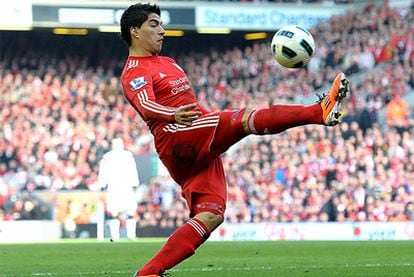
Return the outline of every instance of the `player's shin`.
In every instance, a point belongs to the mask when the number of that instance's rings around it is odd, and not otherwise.
[[[260,135],[267,134],[276,134],[284,131],[287,129],[308,124],[322,124],[322,111],[319,104],[315,104],[310,106],[294,105],[273,105],[268,108],[259,109],[252,111],[247,119],[246,125],[248,126],[251,133]]]
[[[154,274],[158,275],[171,268],[184,260],[194,254],[196,249],[209,237],[210,233],[209,231],[202,221],[192,217],[192,219],[175,231],[169,238],[163,247],[135,276],[142,276]]]

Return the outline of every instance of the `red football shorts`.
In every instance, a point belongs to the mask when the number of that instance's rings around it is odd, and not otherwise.
[[[245,116],[245,109],[234,111],[225,111],[218,113],[207,114],[202,116],[190,126],[178,126],[175,124],[171,124],[165,128],[163,134],[157,134],[155,141],[156,147],[160,157],[172,177],[182,188],[182,192],[183,196],[186,200],[192,216],[202,211],[210,211],[217,214],[223,214],[227,197],[227,189],[226,180],[220,155],[235,143],[247,135],[245,127],[243,127],[242,120]]]

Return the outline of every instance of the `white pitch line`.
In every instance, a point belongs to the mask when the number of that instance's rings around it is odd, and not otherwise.
[[[238,268],[240,267],[233,268],[213,267],[194,268],[180,269],[172,269],[167,271],[176,272],[204,272],[223,271],[250,271],[255,270],[253,271],[260,270],[265,270],[270,271],[268,270],[272,270],[275,268],[263,266],[261,267],[246,267]]]
[[[326,268],[359,268],[368,267],[366,268],[375,267],[407,267],[414,266],[414,264],[409,263],[389,264],[383,264],[378,263],[374,264],[353,264],[327,265],[317,265],[301,266],[295,265],[291,266],[287,266],[287,268],[291,269],[304,268],[311,268],[315,269]]]
[[[187,268],[179,269],[172,269],[168,271],[173,272],[222,272],[235,271],[239,272],[244,271],[255,271],[259,270],[264,271],[270,271],[280,269],[277,266],[273,267],[268,266],[254,267],[237,267],[229,268],[217,267],[212,266],[212,267]],[[287,266],[281,266],[280,268],[298,269],[299,268],[310,268],[314,269],[325,268],[360,268],[364,267],[368,268],[383,267],[409,267],[414,266],[414,263],[385,264],[375,263],[371,264],[369,263],[367,264],[352,264],[328,265],[318,266],[314,265],[304,266],[293,265]],[[133,274],[133,271],[98,271],[94,272],[90,271],[91,272],[82,272],[62,273],[40,272],[33,273],[27,276],[86,276],[99,274],[103,275],[105,274],[109,276],[123,274]],[[1,277],[7,277],[22,276],[19,274],[15,274],[0,274]]]
[[[282,268],[294,269],[303,268],[310,268],[314,269],[325,268],[360,268],[365,267],[369,268],[376,267],[407,267],[414,266],[414,264],[409,263],[391,264],[382,264],[379,263],[375,264],[352,264],[330,265],[318,266],[314,265],[306,266],[305,265],[301,266],[296,265],[277,267],[255,267],[233,268],[211,267],[198,268],[176,269],[172,269],[168,271],[175,272],[205,272],[212,271],[210,272],[219,271],[250,271],[254,270],[254,271],[258,270],[267,271],[276,270]]]

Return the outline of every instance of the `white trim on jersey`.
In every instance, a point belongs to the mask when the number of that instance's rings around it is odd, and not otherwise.
[[[219,116],[217,115],[213,115],[215,116],[208,116],[192,121],[192,125],[188,126],[186,125],[174,123],[166,125],[163,129],[163,131],[168,132],[172,132],[172,133],[191,130],[202,128],[211,127],[215,127],[217,126],[219,121]]]
[[[128,64],[127,69],[128,70],[132,68],[137,67],[139,64],[139,60],[129,60]]]
[[[153,112],[161,114],[170,116],[175,114],[175,109],[169,107],[163,106],[153,101],[149,100],[148,95],[146,89],[142,89],[144,90],[139,91],[137,95],[140,103],[143,108]]]

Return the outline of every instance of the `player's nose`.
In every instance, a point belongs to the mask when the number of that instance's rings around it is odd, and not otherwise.
[[[159,34],[163,36],[165,35],[165,28],[164,30],[163,26],[160,26],[159,30]]]

